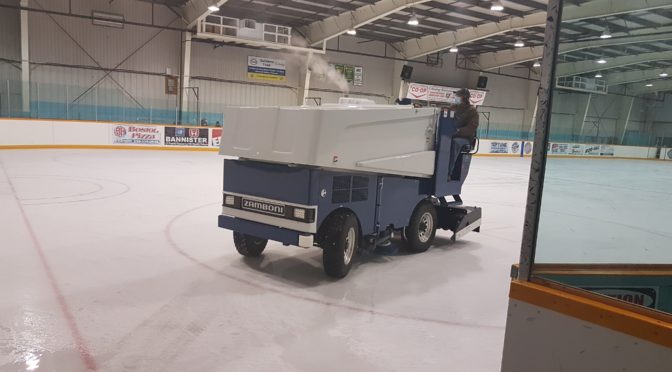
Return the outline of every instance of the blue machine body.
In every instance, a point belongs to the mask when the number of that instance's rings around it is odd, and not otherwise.
[[[218,217],[220,227],[259,237],[281,242],[288,245],[297,245],[301,235],[315,234],[326,218],[338,209],[347,208],[357,216],[362,236],[375,237],[389,231],[407,226],[416,205],[421,201],[430,197],[441,197],[460,194],[471,160],[471,154],[465,152],[457,159],[451,159],[452,138],[456,131],[456,124],[449,111],[443,111],[438,120],[438,130],[436,141],[435,175],[430,178],[419,178],[375,173],[336,171],[306,166],[262,162],[250,160],[225,160],[223,186],[225,195],[239,195],[243,198],[257,198],[270,204],[279,204],[283,211],[298,206],[315,209],[315,232],[279,225],[277,215],[263,214],[272,218],[268,221],[252,220],[224,213]],[[457,160],[460,171],[449,171]],[[235,208],[244,209],[240,202],[235,201]],[[450,180],[451,173],[458,176],[456,180]]]

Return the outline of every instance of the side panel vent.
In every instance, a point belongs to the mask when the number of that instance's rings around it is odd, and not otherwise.
[[[368,201],[368,196],[369,178],[361,176],[333,176],[332,195],[332,203],[337,204],[352,202]]]

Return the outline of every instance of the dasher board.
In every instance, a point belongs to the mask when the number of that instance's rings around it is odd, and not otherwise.
[[[414,108],[410,106],[376,105],[330,105],[317,107],[299,106],[277,107],[249,107],[229,108],[224,110],[223,134],[219,154],[263,161],[359,171],[383,173],[419,177],[431,177],[434,172],[435,155],[434,148],[436,125],[439,110],[435,108]]]

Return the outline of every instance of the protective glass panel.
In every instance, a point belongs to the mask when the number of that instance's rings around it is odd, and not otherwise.
[[[650,308],[672,312],[672,225],[669,218],[672,205],[672,97],[672,81],[667,77],[672,71],[672,39],[659,31],[672,24],[669,9],[633,9],[635,3],[623,2],[624,10],[615,14],[610,11],[587,18],[575,2],[565,2],[560,34],[550,127],[550,140],[543,192],[533,274]]]

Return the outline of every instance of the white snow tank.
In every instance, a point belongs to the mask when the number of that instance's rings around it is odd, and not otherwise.
[[[434,171],[434,140],[439,109],[433,108],[415,108],[407,106],[364,104],[334,104],[322,106],[250,107],[229,108],[224,110],[223,134],[219,154],[261,161],[304,165],[345,170],[362,171],[420,177],[431,177]]]

